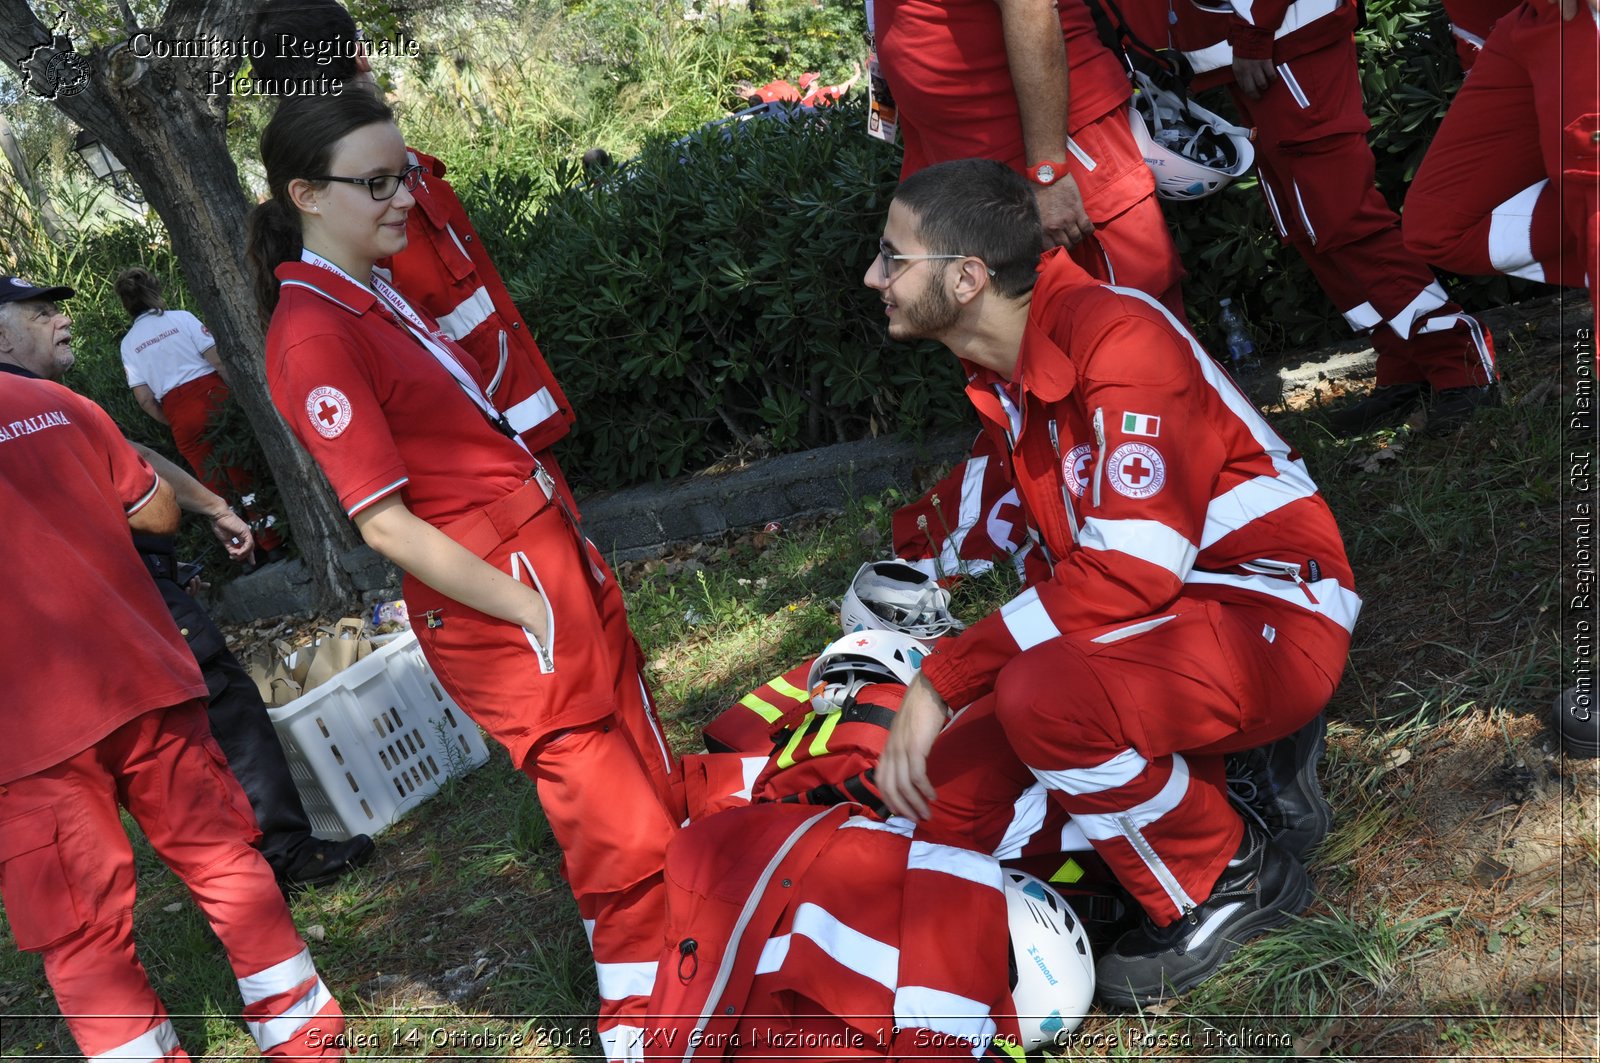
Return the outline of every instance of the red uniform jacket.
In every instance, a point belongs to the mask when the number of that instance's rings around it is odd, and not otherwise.
[[[576,417],[449,183],[444,180],[445,164],[414,149],[407,149],[412,161],[425,167],[425,175],[413,192],[418,204],[407,219],[408,247],[385,263],[392,273],[395,287],[474,357],[481,369],[487,394],[532,451],[540,451],[567,434]]]
[[[1052,571],[998,611],[935,648],[920,668],[950,705],[962,706],[993,689],[999,670],[1016,655],[1052,637],[1145,619],[1183,594],[1273,609],[1276,628],[1298,640],[1347,642],[1360,606],[1336,522],[1298,455],[1274,432],[1226,374],[1158,303],[1142,293],[1095,283],[1066,255],[1052,250],[1042,260],[1010,397],[1004,380],[972,365],[967,390],[986,431],[1008,452],[1010,472]]]
[[[1353,32],[1358,16],[1354,0],[1236,0],[1231,14],[1217,12],[1230,6],[1225,0],[1198,5],[1192,0],[1172,0],[1170,11],[1177,21],[1170,26],[1172,43],[1187,57],[1196,75],[1193,86],[1197,91],[1233,80],[1231,65],[1235,56],[1284,62],[1321,48]],[[1131,0],[1122,5],[1131,26],[1139,37],[1158,48],[1168,40],[1168,0]]]

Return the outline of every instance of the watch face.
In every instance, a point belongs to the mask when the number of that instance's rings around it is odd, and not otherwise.
[[[1054,168],[1051,164],[1046,163],[1038,166],[1035,171],[1037,183],[1048,185],[1054,181],[1056,176]]]

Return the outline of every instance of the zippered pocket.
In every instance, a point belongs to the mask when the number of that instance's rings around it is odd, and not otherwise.
[[[1101,502],[1101,485],[1105,475],[1104,470],[1106,458],[1106,438],[1104,428],[1103,408],[1096,408],[1093,417],[1093,428],[1097,449],[1094,480],[1092,488],[1092,505],[1098,509]]]
[[[1242,563],[1240,567],[1251,574],[1260,575],[1289,580],[1298,585],[1312,604],[1320,604],[1300,573],[1300,565],[1295,563],[1270,559],[1257,559],[1252,562]]]
[[[556,619],[550,598],[546,593],[534,567],[523,551],[516,551],[511,554],[510,575],[519,582],[523,582],[522,571],[526,571],[532,586],[545,605],[547,617],[547,632],[543,645],[533,633],[524,627],[525,637],[537,655],[541,674],[551,674],[555,669],[553,655]]]

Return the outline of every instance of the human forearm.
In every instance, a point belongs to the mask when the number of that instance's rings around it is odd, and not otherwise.
[[[172,487],[158,477],[154,493],[141,507],[127,517],[132,531],[163,535],[173,534],[178,528],[182,514],[176,501]]]
[[[154,468],[158,475],[172,487],[177,506],[184,512],[196,514],[215,520],[230,510],[227,503],[178,466],[150,448],[129,439],[130,445]]]
[[[1057,8],[1053,0],[997,0],[1001,15],[1009,68],[1018,105],[1027,163],[1031,165],[1042,161],[1063,162],[1067,154],[1069,79],[1067,56]]]
[[[545,604],[536,591],[490,565],[406,509],[397,495],[391,495],[354,517],[365,543],[404,571],[440,593],[471,608],[525,628],[543,641],[547,618]]]
[[[141,409],[152,418],[162,424],[170,426],[170,422],[162,410],[159,402],[148,387],[141,385],[133,389],[134,396]]]

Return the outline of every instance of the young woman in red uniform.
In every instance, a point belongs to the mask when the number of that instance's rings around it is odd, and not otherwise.
[[[665,846],[681,817],[676,768],[639,674],[639,656],[613,575],[579,528],[575,503],[548,452],[530,453],[487,400],[476,362],[417,310],[374,265],[404,248],[416,172],[387,106],[373,94],[353,89],[339,96],[285,100],[262,136],[261,150],[272,196],[251,215],[249,246],[263,309],[271,312],[266,358],[268,384],[279,411],[320,465],[367,543],[404,570],[404,594],[424,652],[440,681],[536,783],[595,954],[601,1000],[599,1030],[608,1059],[637,1054],[638,1022],[651,989],[662,930],[662,869]]]

